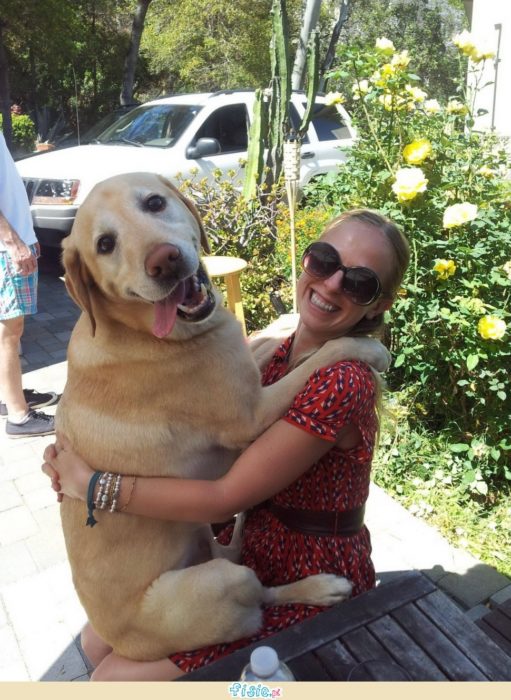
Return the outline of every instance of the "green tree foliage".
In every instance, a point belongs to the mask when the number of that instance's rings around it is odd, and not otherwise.
[[[450,39],[455,34],[465,28],[467,20],[461,0],[351,0],[349,17],[341,33],[340,44],[367,46],[373,46],[378,37],[384,36],[393,41],[397,48],[406,47],[414,57],[414,68],[421,77],[426,90],[438,98],[447,98],[456,92],[460,76],[457,52]]]
[[[234,88],[255,88],[267,83],[270,75],[270,64],[268,48],[271,34],[270,8],[272,4],[271,0],[239,0],[235,4],[229,0],[182,0],[178,3],[165,0],[153,0],[142,41],[142,51],[153,74],[158,75],[162,92],[205,91]],[[294,36],[298,31],[302,5],[301,0],[290,0],[287,4]]]

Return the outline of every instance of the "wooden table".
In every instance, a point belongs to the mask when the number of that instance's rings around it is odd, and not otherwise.
[[[226,286],[227,306],[235,315],[242,325],[245,335],[246,331],[241,292],[240,282],[239,280],[241,271],[247,267],[247,262],[240,258],[228,256],[207,256],[202,258],[209,276],[213,278],[223,278]]]
[[[183,677],[184,681],[236,681],[253,648],[265,643],[274,646],[282,660],[286,661],[299,681],[398,680],[395,670],[404,669],[402,680],[425,681],[511,681],[511,659],[442,592],[425,576],[418,572],[411,572],[356,598],[328,610],[314,617]],[[361,666],[362,661],[380,660],[384,663]]]

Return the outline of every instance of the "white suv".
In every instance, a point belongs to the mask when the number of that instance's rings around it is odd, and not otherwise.
[[[173,180],[178,173],[188,177],[195,169],[200,177],[209,177],[216,168],[226,173],[230,170],[238,171],[240,180],[244,176],[239,162],[247,156],[247,135],[253,113],[254,91],[228,91],[212,93],[177,95],[152,101],[137,107],[120,118],[100,135],[94,143],[37,155],[18,161],[17,168],[25,183],[37,235],[41,243],[52,246],[59,246],[62,238],[70,232],[78,208],[94,185],[98,182],[116,174],[139,171],[156,172]],[[326,105],[324,97],[317,96],[312,120],[302,145],[300,181],[301,188],[316,177],[336,169],[345,159],[345,150],[352,144],[353,131],[347,114],[336,106]],[[305,94],[296,91],[291,97],[290,118],[293,125],[298,127],[306,105]]]

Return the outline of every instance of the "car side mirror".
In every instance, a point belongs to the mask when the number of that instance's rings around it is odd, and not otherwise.
[[[219,141],[215,138],[205,137],[198,139],[194,146],[188,146],[186,153],[186,157],[189,159],[196,159],[211,155],[215,155],[221,152],[221,147]]]

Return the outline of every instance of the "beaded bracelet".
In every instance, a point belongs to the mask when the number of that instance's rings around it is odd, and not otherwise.
[[[98,522],[94,517],[93,512],[96,506],[94,499],[94,492],[97,481],[102,476],[102,472],[96,471],[92,476],[89,482],[87,495],[87,499],[88,517],[86,522],[86,526],[92,527]]]

